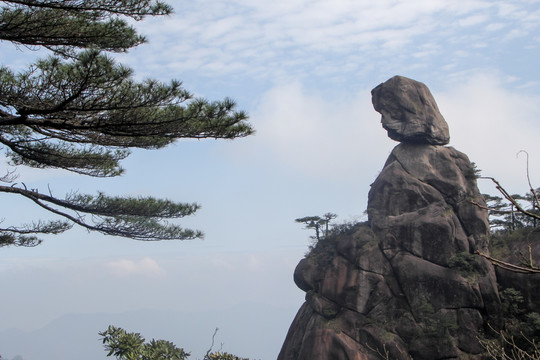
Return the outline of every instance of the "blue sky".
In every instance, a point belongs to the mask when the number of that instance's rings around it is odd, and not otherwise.
[[[0,330],[14,328],[32,331],[65,314],[119,313],[143,309],[204,311],[210,309],[223,311],[248,304],[279,309],[283,315],[282,333],[277,332],[256,350],[243,350],[236,324],[218,324],[226,352],[267,360],[274,358],[304,294],[292,282],[293,269],[306,252],[310,234],[293,221],[298,217],[334,212],[339,215],[336,222],[363,218],[369,188],[396,142],[389,139],[380,125],[380,116],[372,109],[370,90],[397,73],[423,82],[430,88],[450,129],[451,145],[468,155],[486,175],[498,178],[512,194],[527,192],[524,156],[515,157],[520,150],[527,150],[531,158],[531,180],[540,186],[540,146],[538,140],[540,125],[540,1],[446,0],[355,0],[226,0],[199,0],[195,1],[170,1],[177,12],[168,18],[151,19],[135,24],[150,42],[117,58],[134,69],[137,78],[179,79],[194,93],[214,100],[232,96],[249,115],[257,134],[248,138],[231,141],[182,141],[160,151],[136,151],[123,163],[127,174],[115,179],[91,179],[59,171],[19,169],[20,179],[33,188],[50,189],[59,196],[77,188],[82,194],[102,190],[112,194],[152,195],[202,204],[199,214],[180,223],[207,233],[203,241],[146,243],[98,235],[75,229],[47,240],[34,249],[10,248],[0,249],[0,280],[3,296],[0,317]],[[29,219],[49,216],[19,198],[3,197],[5,223],[22,223]],[[1,63],[19,67],[30,54],[2,43]],[[172,333],[163,335],[196,354],[207,350],[184,342]],[[266,325],[266,312],[252,313],[254,332]],[[482,192],[495,192],[489,183],[480,183]],[[145,324],[142,318],[137,329],[150,338],[157,335],[144,333]]]

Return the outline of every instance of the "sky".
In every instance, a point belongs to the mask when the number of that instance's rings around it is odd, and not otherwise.
[[[110,179],[87,178],[62,171],[18,168],[19,179],[32,188],[49,189],[60,196],[75,189],[84,194],[99,191],[121,195],[147,195],[202,204],[201,211],[179,223],[205,232],[204,240],[147,243],[95,234],[75,228],[61,235],[46,237],[43,244],[34,248],[0,248],[0,279],[3,305],[0,309],[0,331],[36,331],[65,316],[101,314],[105,318],[88,341],[100,347],[97,334],[121,315],[130,313],[130,331],[140,332],[148,338],[163,337],[192,352],[195,360],[207,351],[215,327],[219,327],[216,342],[223,343],[223,350],[251,358],[267,360],[275,358],[305,294],[292,281],[293,270],[307,251],[311,234],[293,220],[302,216],[337,213],[336,222],[365,220],[368,190],[396,143],[388,138],[371,103],[371,89],[397,74],[426,83],[450,127],[450,145],[468,155],[485,176],[496,177],[511,194],[527,192],[526,157],[520,150],[529,153],[531,182],[540,187],[540,144],[537,139],[540,132],[540,1],[534,0],[377,0],[208,0],[186,1],[168,1],[176,10],[170,17],[149,19],[134,24],[149,42],[115,58],[134,69],[136,78],[179,79],[193,94],[210,99],[234,98],[240,109],[247,111],[257,134],[238,140],[186,140],[157,151],[135,151],[123,163],[125,175]],[[177,336],[198,326],[196,320],[167,324],[168,330],[154,334],[143,312],[158,311],[200,315],[207,336],[195,344]],[[4,225],[50,217],[20,198],[2,195]],[[1,43],[0,63],[21,69],[37,54]],[[22,349],[10,349],[4,356],[26,355],[28,360],[48,360],[46,354],[31,355],[33,344],[30,340]],[[220,315],[235,314],[241,308],[247,321],[223,320]],[[479,187],[483,193],[497,194],[489,181],[480,180]],[[246,326],[260,341],[246,340]]]

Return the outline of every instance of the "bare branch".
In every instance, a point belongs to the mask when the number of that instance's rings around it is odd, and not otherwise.
[[[515,272],[527,274],[531,274],[540,273],[540,268],[532,267],[532,263],[530,268],[516,265],[494,258],[488,255],[477,250],[474,253],[485,258],[495,265],[507,270]]]
[[[214,346],[215,342],[215,337],[216,335],[219,330],[220,329],[216,327],[212,336],[212,342],[210,347],[207,352],[205,356],[205,359],[208,358]]]
[[[18,175],[16,174],[16,170],[7,170],[6,173],[6,175],[0,177],[0,181],[2,182],[9,183],[13,183],[14,180],[18,178]]]
[[[514,197],[509,194],[495,178],[491,177],[478,177],[481,179],[488,179],[492,181],[496,186],[496,188],[504,197],[507,200],[516,207],[517,210],[525,215],[529,216],[536,219],[540,220],[540,215],[531,212],[524,209],[523,208],[514,198]],[[477,205],[478,206],[479,205],[473,202],[473,204]]]
[[[150,199],[127,199],[127,207],[115,198],[111,198],[100,196],[96,197],[97,202],[93,201],[93,197],[68,198],[63,200],[29,189],[25,188],[0,186],[0,192],[17,194],[27,198],[42,208],[89,230],[100,232],[107,235],[120,236],[144,241],[167,240],[185,240],[204,237],[202,232],[185,229],[167,223],[163,224],[155,219],[164,218],[176,218],[191,214],[198,209],[198,204],[178,204],[161,201],[156,204],[150,204],[148,213],[145,201]],[[95,225],[89,224],[80,213],[92,215]],[[74,211],[75,215],[51,206],[52,203],[64,209]],[[136,207],[142,202],[142,207]]]
[[[529,156],[528,152],[524,150],[520,150],[517,154],[518,157],[520,153],[525,153],[526,155],[526,174],[530,190],[535,200],[535,207],[539,207],[540,205],[540,201],[536,192],[534,188],[531,183],[529,171]]]

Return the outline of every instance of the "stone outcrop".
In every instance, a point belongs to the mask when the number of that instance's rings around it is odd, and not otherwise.
[[[500,321],[500,302],[493,266],[481,257],[473,255],[475,250],[487,252],[489,226],[487,212],[472,204],[471,200],[481,204],[485,201],[478,190],[473,167],[466,155],[450,147],[441,146],[449,141],[448,128],[426,86],[411,79],[396,76],[372,91],[374,108],[382,114],[382,123],[391,138],[401,142],[392,152],[370,190],[368,200],[368,221],[320,240],[316,246],[298,265],[294,274],[295,283],[306,293],[306,301],[295,318],[277,360],[367,360],[384,358],[395,359],[480,359],[482,350],[479,341],[488,323],[497,328]]]
[[[372,90],[372,101],[375,109],[382,114],[381,124],[388,132],[389,137],[394,140],[420,144],[447,145],[450,139],[448,125],[440,113],[435,101],[427,86],[422,83],[400,76],[395,76]]]

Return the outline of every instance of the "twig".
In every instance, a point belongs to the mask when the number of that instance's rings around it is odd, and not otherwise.
[[[211,352],[214,346],[215,341],[215,337],[219,329],[219,328],[216,327],[212,336],[212,342],[210,347],[206,353],[205,358],[206,359],[208,359]]]
[[[540,202],[540,201],[536,192],[531,183],[529,172],[529,156],[528,152],[524,150],[520,150],[517,154],[516,156],[518,157],[520,153],[525,153],[526,155],[526,174],[530,190],[536,201],[536,206],[538,209]]]

